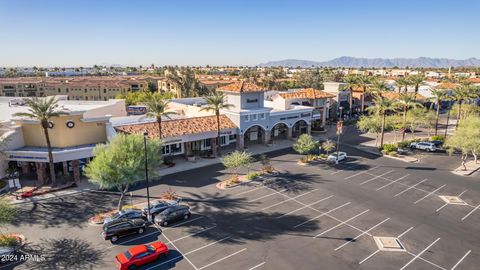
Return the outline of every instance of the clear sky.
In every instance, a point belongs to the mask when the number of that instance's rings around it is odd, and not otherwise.
[[[288,0],[160,0],[154,1],[130,0],[0,0],[0,66],[89,66],[96,64],[149,65],[253,65],[271,60],[298,59],[322,61],[341,56],[368,57],[440,57],[460,59],[480,56],[480,0],[320,0],[314,1]]]

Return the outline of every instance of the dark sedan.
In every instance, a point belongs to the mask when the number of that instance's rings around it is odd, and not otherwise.
[[[147,223],[144,219],[118,219],[116,220],[104,225],[102,235],[105,240],[111,240],[112,243],[116,242],[119,238],[133,234],[142,234],[146,231]]]
[[[175,200],[160,200],[153,202],[150,206],[150,213],[152,216],[153,219],[156,215],[170,207],[174,205],[178,205],[179,202]],[[142,209],[142,210],[145,216],[148,215],[148,207],[146,207]]]
[[[167,226],[171,223],[178,220],[185,219],[185,220],[190,218],[191,214],[189,210],[189,207],[184,205],[175,205],[168,208],[162,212],[155,216],[154,222],[162,226]]]

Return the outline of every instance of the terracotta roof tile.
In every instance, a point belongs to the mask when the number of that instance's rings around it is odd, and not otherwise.
[[[217,90],[221,91],[234,92],[242,93],[243,92],[261,92],[266,91],[268,90],[264,88],[257,85],[256,84],[244,81],[239,81],[223,86],[219,87]]]
[[[168,138],[181,136],[185,135],[202,133],[216,131],[216,116],[208,116],[162,121],[162,138]],[[159,135],[158,122],[150,122],[148,123],[144,123],[119,126],[115,127],[116,130],[122,132],[130,134],[142,134],[146,130],[148,133],[150,138],[158,138]],[[220,115],[220,128],[221,130],[238,128],[226,115]]]
[[[320,99],[331,98],[335,97],[334,95],[323,91],[311,88],[306,88],[294,92],[284,93],[279,93],[279,95],[285,99],[286,99],[306,98],[311,99]]]

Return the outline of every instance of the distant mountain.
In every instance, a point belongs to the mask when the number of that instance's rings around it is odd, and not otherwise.
[[[299,66],[302,67],[317,67],[321,66],[330,67],[354,67],[377,68],[406,67],[417,68],[422,67],[429,68],[468,67],[480,66],[480,59],[474,58],[469,58],[464,60],[460,60],[441,58],[430,58],[426,57],[412,58],[394,58],[390,59],[386,58],[360,58],[344,56],[342,57],[336,58],[329,61],[319,62],[315,61],[291,59],[276,61],[272,61],[258,65],[261,66],[272,66],[295,67]]]

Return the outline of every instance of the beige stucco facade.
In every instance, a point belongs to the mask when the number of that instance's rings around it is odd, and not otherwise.
[[[70,115],[68,116],[63,116],[52,118],[51,121],[54,124],[53,128],[48,129],[52,147],[57,147],[62,148],[89,144],[93,144],[105,142],[107,139],[105,124],[109,121],[108,120],[96,122],[85,122],[82,117],[82,115]],[[46,147],[46,140],[40,123],[35,123],[23,122],[21,124],[24,137],[25,146]],[[75,126],[71,128],[67,127],[67,122],[72,120]]]

